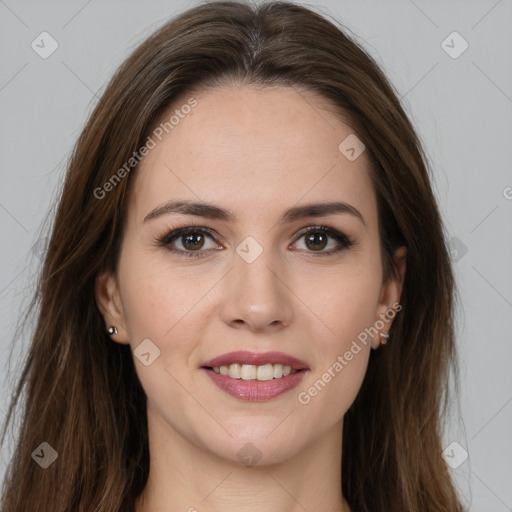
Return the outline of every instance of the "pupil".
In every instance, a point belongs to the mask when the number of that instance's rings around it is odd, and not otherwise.
[[[203,244],[204,240],[203,235],[199,233],[195,233],[193,234],[189,234],[184,236],[185,241],[183,245],[187,248],[192,249],[194,249],[201,248]]]
[[[326,243],[326,238],[325,234],[321,233],[314,233],[309,235],[308,236],[306,242],[307,245],[311,243],[312,244],[314,249],[322,249],[325,247]]]

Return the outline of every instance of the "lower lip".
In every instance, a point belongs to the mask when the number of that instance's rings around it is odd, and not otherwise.
[[[248,401],[264,401],[272,399],[296,387],[304,377],[307,371],[303,369],[287,376],[266,381],[235,379],[207,369],[202,368],[206,373],[219,388],[235,398]]]

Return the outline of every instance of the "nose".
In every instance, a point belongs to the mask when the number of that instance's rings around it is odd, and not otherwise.
[[[271,252],[263,250],[262,254],[255,261],[249,262],[238,255],[234,255],[234,268],[226,277],[224,284],[221,314],[224,322],[231,327],[248,330],[254,332],[274,332],[290,325],[293,317],[293,293],[287,284],[287,277],[285,268]]]

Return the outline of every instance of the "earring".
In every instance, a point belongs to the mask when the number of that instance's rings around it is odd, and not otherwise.
[[[380,337],[383,338],[381,342],[384,346],[388,341],[389,337],[389,334],[385,333],[380,333]]]
[[[111,336],[118,333],[118,331],[116,327],[114,326],[110,326],[107,331],[107,333],[110,337]]]

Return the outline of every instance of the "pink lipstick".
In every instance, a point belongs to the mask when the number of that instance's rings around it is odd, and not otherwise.
[[[201,368],[210,378],[217,387],[235,398],[248,401],[264,401],[272,399],[296,387],[304,377],[309,369],[304,362],[292,356],[279,352],[256,353],[248,351],[237,351],[221,355],[202,364]]]

